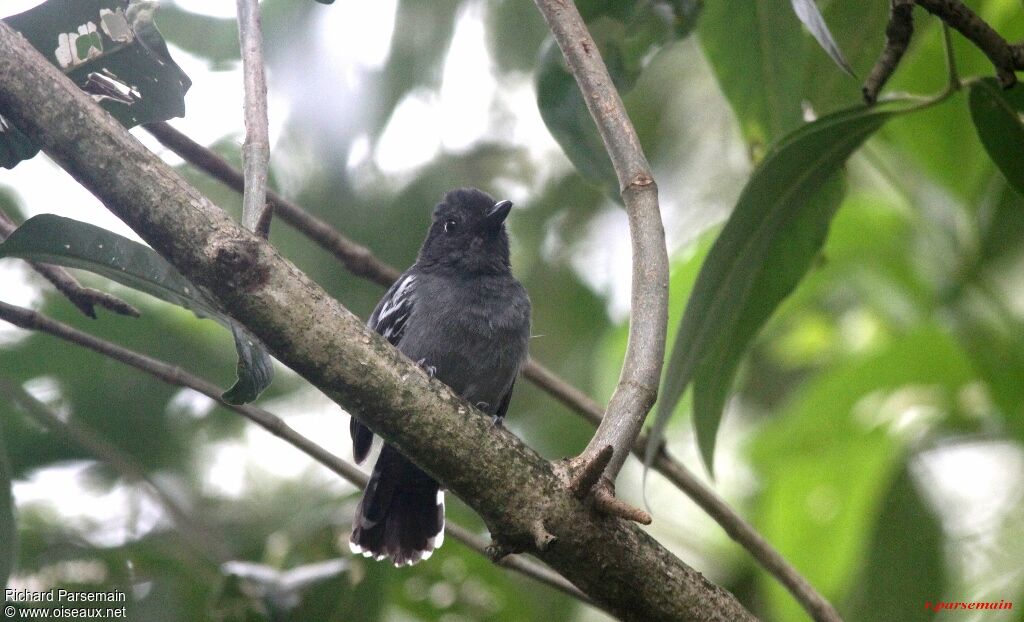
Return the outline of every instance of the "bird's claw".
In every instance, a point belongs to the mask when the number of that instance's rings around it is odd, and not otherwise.
[[[436,367],[426,364],[426,358],[417,361],[417,365],[426,372],[430,378],[434,378],[436,373]]]

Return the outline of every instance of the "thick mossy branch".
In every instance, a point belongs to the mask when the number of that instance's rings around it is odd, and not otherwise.
[[[251,330],[277,358],[371,427],[479,512],[494,533],[534,544],[534,523],[541,516],[548,531],[559,536],[558,544],[536,553],[549,565],[618,617],[630,620],[752,620],[751,616],[729,593],[713,585],[630,522],[603,519],[571,495],[550,464],[508,432],[500,429],[438,382],[429,380],[415,366],[260,238],[247,232],[148,150],[5,24],[0,23],[0,112],[45,151],[187,277],[210,292],[234,318]],[[224,278],[239,270],[251,273],[244,278]]]

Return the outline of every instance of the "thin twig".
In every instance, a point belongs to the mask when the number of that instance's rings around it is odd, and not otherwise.
[[[655,464],[663,475],[688,494],[691,499],[720,525],[733,540],[739,543],[772,575],[780,581],[816,622],[841,622],[841,617],[834,607],[749,523],[740,516],[722,499],[704,484],[689,470],[679,462],[671,459],[664,453],[656,459]]]
[[[45,278],[76,307],[90,318],[96,319],[95,306],[100,306],[116,313],[132,317],[139,317],[140,313],[135,307],[109,294],[95,289],[82,286],[71,274],[61,267],[33,261],[29,261],[30,266],[38,273]],[[0,241],[5,240],[17,227],[16,223],[0,208]]]
[[[989,59],[996,69],[997,78],[1003,88],[1009,88],[1017,82],[1015,72],[1016,66],[1015,57],[1010,45],[1001,35],[960,0],[916,0],[918,5],[941,19],[945,23],[957,30],[976,45]]]
[[[895,69],[908,45],[913,31],[911,12],[915,3],[940,18],[945,26],[954,28],[969,40],[988,57],[995,69],[998,80],[1005,89],[1017,83],[1016,70],[1024,70],[1024,44],[1011,45],[990,25],[976,14],[960,0],[891,0],[890,20],[886,30],[887,43],[864,85],[863,94],[866,102],[871,105],[876,101],[879,91]],[[951,64],[951,89],[959,85],[955,71],[955,64]],[[947,61],[951,60],[951,47],[948,41],[948,33],[944,33],[947,39]]]
[[[873,67],[862,88],[863,97],[868,104],[874,104],[882,88],[894,71],[906,50],[913,32],[913,25],[912,12],[915,0],[890,0],[890,16],[886,31],[886,43],[880,56]]]
[[[147,475],[142,467],[128,454],[110,443],[86,425],[71,418],[61,419],[44,404],[32,396],[21,386],[5,378],[0,377],[0,393],[4,393],[13,402],[21,406],[22,410],[38,423],[55,434],[65,438],[108,465],[126,479],[143,487],[153,500],[163,507],[187,542],[202,557],[215,564],[223,563],[231,558],[229,553],[220,540],[214,537],[208,526],[198,524],[183,507],[154,480]]]
[[[619,380],[608,406],[607,413],[580,459],[593,461],[604,447],[611,445],[615,453],[604,472],[612,482],[624,463],[651,407],[656,399],[664,355],[666,331],[669,265],[656,184],[636,133],[594,41],[574,4],[557,0],[535,0],[544,17],[587,104],[588,109],[598,128],[615,170],[629,221],[633,260],[630,327],[626,354]]]
[[[772,575],[791,591],[795,599],[811,611],[830,605],[757,531],[723,500],[662,447],[657,454],[652,466],[694,501]],[[399,274],[398,270],[377,258],[370,250],[352,241],[299,206],[270,191],[268,195],[275,208],[275,214],[330,252],[354,275],[386,287],[391,285]],[[194,141],[165,122],[147,124],[145,128],[163,144],[185,160],[238,192],[242,191],[242,175],[221,157]],[[523,376],[595,427],[599,426],[604,415],[604,409],[586,394],[564,380],[537,361],[530,359],[524,367]],[[633,445],[633,453],[642,460],[648,442],[647,435],[641,431]]]
[[[258,0],[237,0],[237,9],[240,47],[244,77],[246,138],[243,147],[243,158],[245,174],[245,186],[243,197],[242,221],[246,228],[265,238],[269,233],[270,221],[273,212],[266,200],[269,159],[269,140],[266,83],[263,56],[260,9]]]
[[[268,190],[267,197],[273,208],[274,214],[334,255],[348,271],[357,276],[388,288],[397,278],[401,271],[378,260],[369,249],[347,238],[327,223],[272,190]],[[214,152],[196,142],[165,122],[154,122],[144,126],[159,142],[191,164],[239,193],[243,192],[244,184],[242,173]]]
[[[0,319],[25,329],[42,332],[86,348],[135,368],[172,385],[191,389],[216,401],[221,405],[241,415],[302,451],[324,466],[358,487],[364,488],[368,479],[357,467],[335,456],[318,444],[297,432],[276,415],[256,406],[230,404],[221,399],[222,389],[180,368],[85,333],[32,310],[0,302]],[[591,599],[562,577],[537,563],[525,558],[518,558],[501,564],[552,587],[585,603],[597,606]],[[489,542],[450,522],[446,526],[446,532],[473,550],[485,556]]]

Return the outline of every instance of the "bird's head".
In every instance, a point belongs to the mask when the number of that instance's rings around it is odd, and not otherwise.
[[[433,221],[420,251],[417,263],[424,269],[448,270],[469,274],[499,273],[509,271],[510,267],[508,238],[504,223],[512,207],[511,201],[495,201],[491,196],[477,189],[463,188],[447,192],[433,211]]]

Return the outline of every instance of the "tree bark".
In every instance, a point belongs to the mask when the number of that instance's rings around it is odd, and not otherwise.
[[[0,22],[0,112],[198,286],[206,288],[232,316],[252,331],[277,357],[387,440],[479,512],[494,535],[513,546],[531,551],[607,609],[626,620],[750,620],[754,618],[729,594],[687,566],[634,524],[601,516],[570,495],[562,465],[549,463],[506,430],[500,428],[391,347],[265,241],[242,228],[133,137],[11,29]],[[532,539],[538,521],[559,540],[540,551]]]

